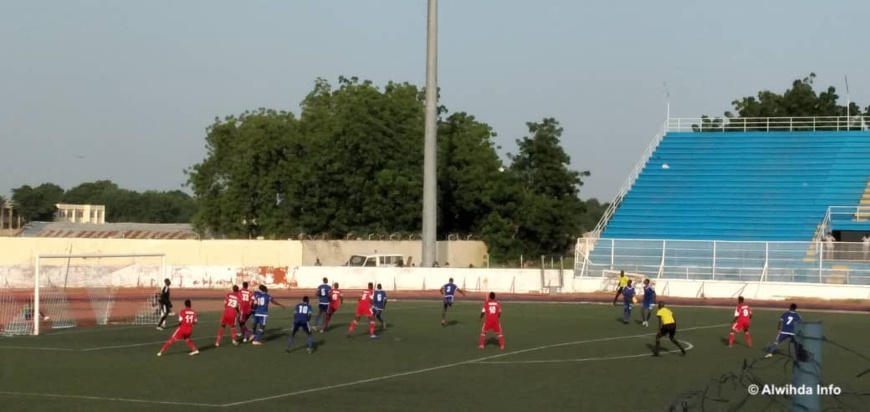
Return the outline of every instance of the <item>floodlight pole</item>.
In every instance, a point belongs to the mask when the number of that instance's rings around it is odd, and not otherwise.
[[[423,197],[422,246],[422,259],[419,266],[432,267],[436,257],[437,202],[437,106],[438,91],[437,82],[437,0],[428,0],[427,37],[426,76],[426,104],[424,138],[424,164]]]

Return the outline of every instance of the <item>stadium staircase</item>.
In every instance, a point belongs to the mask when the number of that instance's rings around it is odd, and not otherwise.
[[[717,244],[716,256],[733,256],[732,266],[756,267],[767,259],[778,261],[780,265],[792,267],[796,277],[804,270],[818,270],[805,261],[819,262],[807,255],[807,242],[823,235],[821,223],[831,205],[870,205],[870,131],[860,130],[841,131],[781,129],[770,128],[763,131],[698,131],[672,127],[672,118],[666,132],[653,145],[619,196],[594,233],[599,240],[589,255],[589,261],[609,264],[613,267],[633,267],[650,276],[681,276],[677,273],[651,273],[652,268],[671,267],[714,268],[712,245]],[[793,243],[776,243],[776,250],[767,250],[764,241]],[[663,247],[661,239],[667,239],[667,247]],[[728,274],[720,271],[715,278]]]

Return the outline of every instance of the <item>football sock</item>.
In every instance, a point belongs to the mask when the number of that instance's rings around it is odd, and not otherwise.
[[[264,325],[257,325],[256,329],[255,338],[256,341],[260,341],[265,328]]]
[[[247,337],[248,329],[246,326],[246,325],[243,324],[239,327],[241,327],[241,333],[243,338],[245,338]]]
[[[672,343],[676,345],[682,352],[685,352],[685,350],[683,347],[675,338],[671,337],[670,339]]]
[[[190,339],[186,339],[185,341],[187,345],[190,349],[192,351],[196,351],[197,349],[192,340]]]
[[[443,311],[442,314],[442,320],[446,320],[446,311]]]
[[[505,347],[504,336],[500,334],[499,333],[498,338],[499,344],[502,349]]]
[[[357,320],[353,320],[350,325],[349,328],[348,332],[349,334],[353,332],[358,322]]]
[[[630,309],[626,308],[625,310],[624,308],[624,314],[623,319],[626,323],[627,322],[630,316]]]
[[[375,322],[374,320],[370,320],[369,323],[369,333],[370,335],[374,335],[375,333]]]
[[[380,311],[376,316],[379,321],[383,324],[385,323],[382,317],[382,313]]]
[[[223,326],[222,325],[219,329],[217,336],[216,342],[219,343],[222,341],[223,333],[224,335],[225,327]]]
[[[288,340],[286,346],[287,349],[290,349],[292,346],[294,338],[294,336],[292,333]]]
[[[752,346],[751,336],[750,336],[749,332],[745,332],[744,335],[746,342],[748,346]]]
[[[237,330],[235,326],[233,326],[235,325],[231,326],[231,340],[236,340],[236,332]],[[221,330],[221,334],[223,331],[223,327]]]
[[[735,336],[734,332],[730,332],[729,334],[728,343],[729,346],[732,346],[735,338]]]
[[[315,326],[319,326],[320,325],[322,313],[320,313],[316,316],[315,323],[314,321]]]
[[[486,335],[485,333],[481,333],[479,342],[479,346],[484,346],[486,337]]]
[[[323,329],[327,329],[330,322],[332,316],[331,314],[327,314],[325,318],[325,323],[324,321]]]
[[[308,346],[309,348],[313,348],[314,345],[313,340],[313,336],[310,334],[309,334],[307,339],[308,341]]]

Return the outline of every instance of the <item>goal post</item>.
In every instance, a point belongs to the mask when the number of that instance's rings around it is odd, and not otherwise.
[[[69,328],[84,325],[103,325],[118,323],[155,323],[159,316],[154,295],[167,276],[165,253],[131,253],[127,254],[95,254],[37,255],[35,259],[32,303],[22,310],[22,317],[33,335],[38,335],[49,326],[53,329]],[[21,334],[20,327],[7,334]]]

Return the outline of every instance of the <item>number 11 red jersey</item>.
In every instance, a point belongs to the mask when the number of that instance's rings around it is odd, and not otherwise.
[[[192,329],[193,325],[197,323],[197,316],[196,312],[189,308],[186,308],[179,312],[179,329],[188,331]]]

